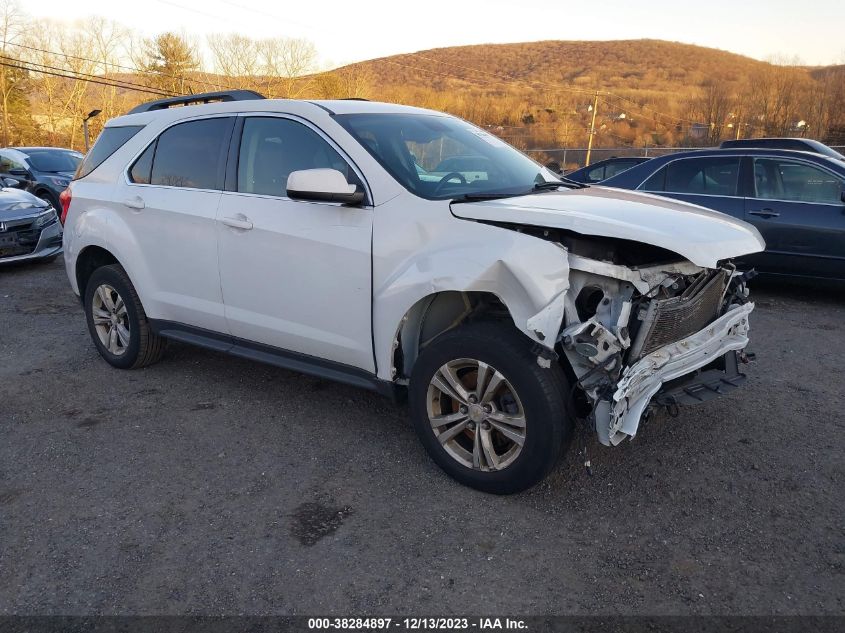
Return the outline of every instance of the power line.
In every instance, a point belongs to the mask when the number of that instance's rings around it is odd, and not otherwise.
[[[115,87],[120,88],[153,94],[157,96],[171,96],[173,95],[146,88],[129,88],[111,82],[94,79],[81,78],[76,75],[28,67],[25,63],[15,61],[9,62],[0,60],[0,65],[21,70],[54,76],[63,78],[81,80],[91,83],[111,87]]]
[[[175,96],[173,93],[119,79],[114,79],[104,78],[101,76],[44,64],[29,61],[21,62],[31,66],[35,66],[53,71],[73,73],[78,78],[88,81],[92,79],[104,79],[112,83],[116,87],[124,88],[128,90],[132,90],[145,91],[149,92],[154,91],[162,96]],[[15,58],[0,54],[0,58],[4,59],[11,62],[19,62]],[[30,69],[36,71],[36,69]]]
[[[136,67],[123,65],[113,62],[92,59],[51,50],[0,40],[0,43],[17,47],[32,51],[59,56],[69,59],[73,59],[101,65],[105,68],[109,66],[115,68],[125,70],[143,75],[144,71]],[[187,81],[201,85],[205,85],[217,89],[224,88],[232,90],[233,88],[220,83],[213,83],[192,78]],[[186,78],[157,71],[152,71],[158,76],[178,80],[182,80]]]

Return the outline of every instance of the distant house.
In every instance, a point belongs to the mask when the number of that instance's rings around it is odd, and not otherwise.
[[[700,123],[693,123],[689,129],[688,136],[693,139],[702,139],[707,137],[709,133],[710,127],[708,124]]]

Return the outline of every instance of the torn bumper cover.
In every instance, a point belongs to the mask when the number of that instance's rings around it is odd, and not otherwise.
[[[595,408],[596,429],[600,442],[606,445],[617,445],[627,437],[633,437],[636,433],[642,416],[646,408],[665,383],[694,372],[730,352],[744,349],[748,345],[749,315],[754,308],[753,302],[735,306],[701,330],[687,337],[656,350],[625,369],[610,400],[601,400]]]

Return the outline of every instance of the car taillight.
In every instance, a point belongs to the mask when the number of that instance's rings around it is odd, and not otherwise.
[[[70,188],[68,187],[60,194],[59,198],[61,209],[60,221],[64,226],[69,209],[72,197],[72,193]]]

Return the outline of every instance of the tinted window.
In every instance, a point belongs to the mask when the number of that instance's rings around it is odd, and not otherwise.
[[[841,200],[842,179],[814,166],[785,159],[771,159],[754,159],[755,189],[756,198],[766,199],[839,204]]]
[[[280,196],[287,196],[287,177],[294,171],[318,168],[330,168],[342,172],[349,183],[360,185],[360,181],[348,164],[319,134],[303,124],[284,118],[251,117],[245,120],[240,148],[238,168],[238,192]]]
[[[129,171],[129,178],[133,183],[144,184],[150,184],[151,180],[151,173],[154,154],[157,142],[153,142],[137,159]]]
[[[107,127],[103,130],[95,143],[78,167],[74,178],[81,178],[88,175],[143,128],[145,126],[122,126],[118,127]]]
[[[232,123],[232,118],[214,118],[188,122],[176,125],[163,132],[158,139],[151,173],[150,184],[156,185],[205,189],[221,189],[225,157],[224,148],[227,144]]]
[[[588,171],[586,174],[585,180],[588,182],[598,182],[605,179],[605,167],[603,164],[602,166],[596,167]]]
[[[639,164],[639,161],[634,160],[626,161],[625,159],[606,164],[605,168],[604,179],[609,178],[625,171],[638,164]]]
[[[83,156],[75,152],[48,149],[26,150],[29,161],[33,168],[39,171],[50,172],[74,172],[79,165]]]
[[[26,165],[18,159],[7,154],[3,153],[4,154],[0,154],[0,171],[7,172],[11,169],[27,169]]]
[[[643,190],[682,193],[732,196],[737,195],[737,186],[740,162],[740,158],[709,157],[678,160],[670,163],[651,177],[638,188]]]

